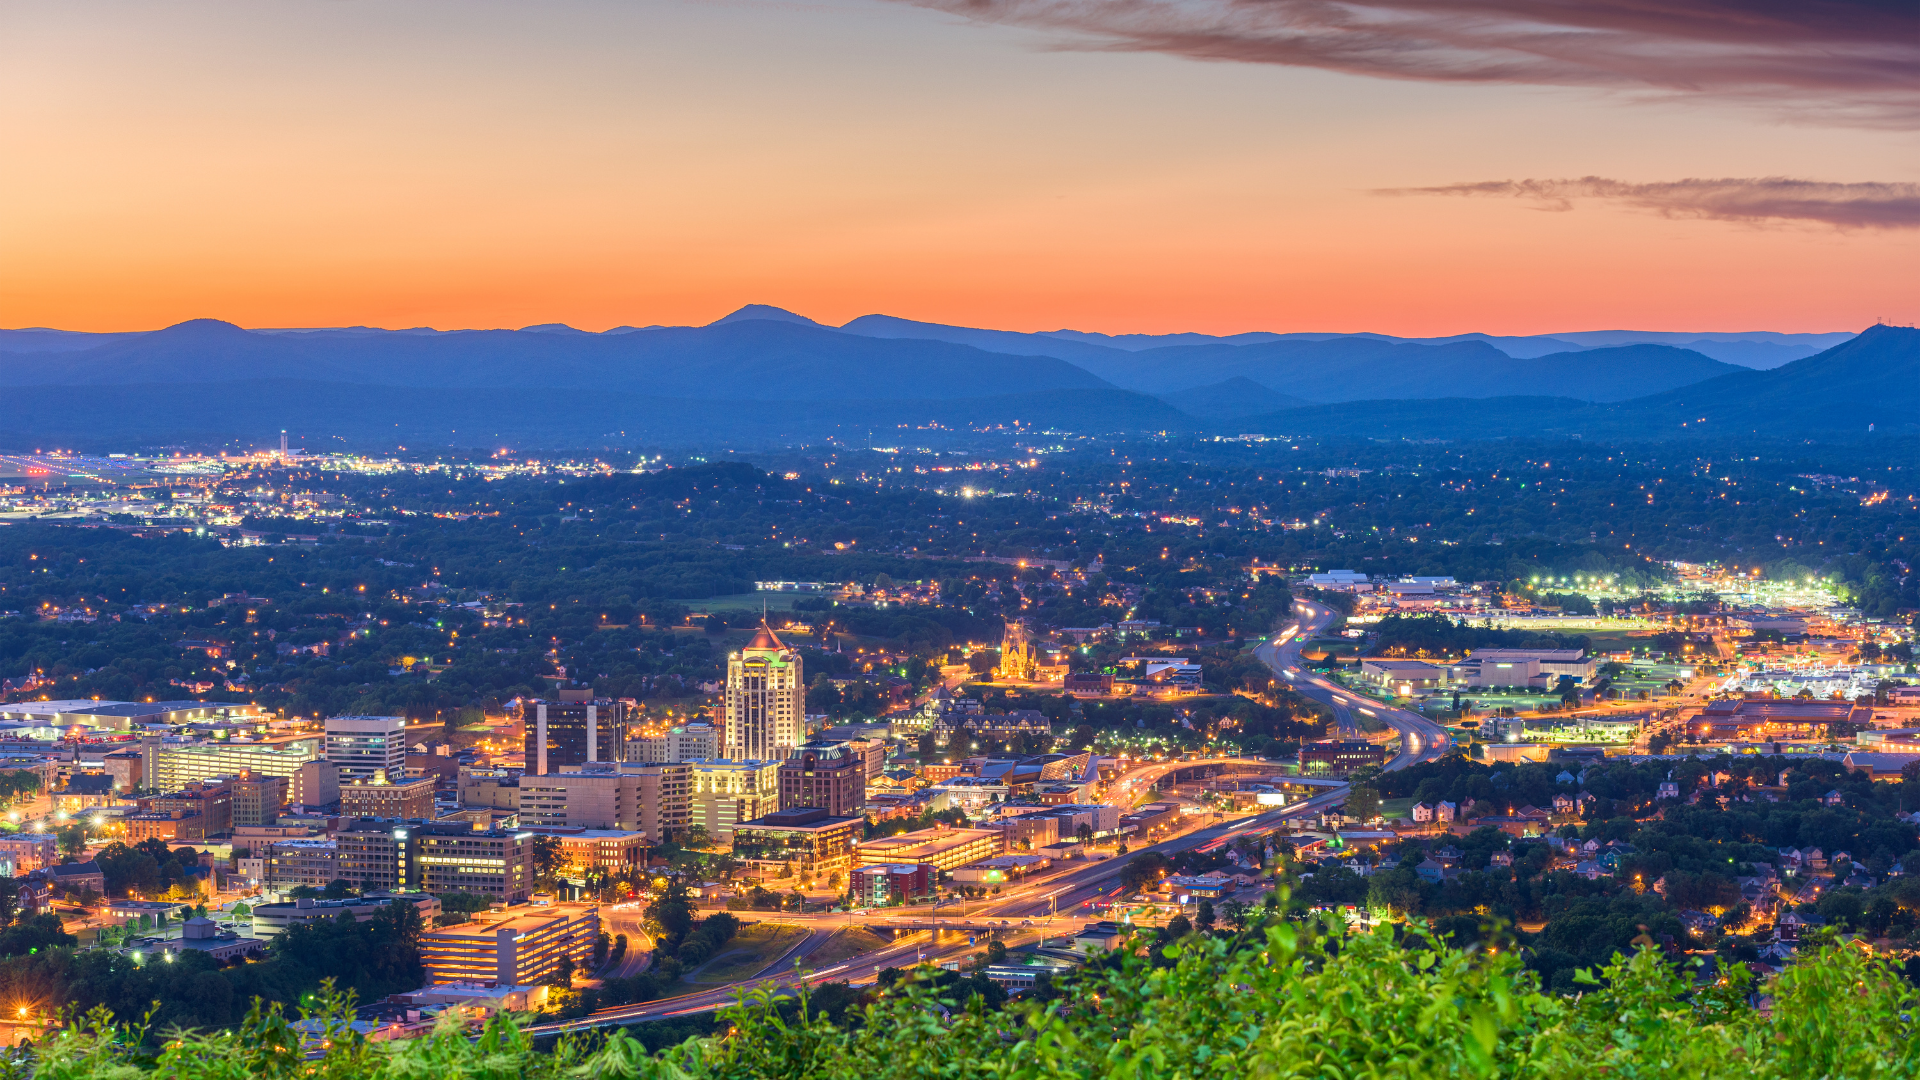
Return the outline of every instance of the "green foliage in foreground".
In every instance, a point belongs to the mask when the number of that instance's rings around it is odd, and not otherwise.
[[[1581,996],[1547,995],[1510,953],[1449,948],[1416,932],[1347,936],[1332,919],[1267,925],[1237,939],[1190,937],[1153,955],[1134,955],[1083,971],[1044,1001],[995,1012],[978,1001],[940,1001],[923,981],[911,980],[837,1024],[805,1006],[781,1008],[767,989],[722,1014],[732,1031],[653,1053],[622,1033],[596,1045],[567,1039],[546,1055],[513,1023],[499,1019],[476,1041],[451,1028],[413,1042],[369,1044],[334,1029],[324,1056],[303,1061],[299,1039],[277,1009],[256,1010],[239,1030],[210,1036],[180,1035],[151,1058],[138,1050],[143,1034],[98,1014],[78,1032],[49,1042],[37,1063],[37,1080],[134,1080],[155,1074],[180,1080],[420,1078],[654,1078],[678,1080],[935,1077],[1054,1078],[1419,1078],[1445,1077],[1582,1078],[1887,1078],[1920,1075],[1920,1041],[1914,1040],[1914,992],[1891,966],[1845,944],[1819,947],[1772,983],[1770,1015],[1750,1009],[1745,979],[1702,990],[1657,951],[1645,950],[1584,977]]]

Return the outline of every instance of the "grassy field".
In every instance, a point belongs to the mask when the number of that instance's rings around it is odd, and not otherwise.
[[[794,925],[762,922],[745,927],[718,955],[685,976],[687,982],[705,985],[719,985],[751,978],[780,957],[808,934],[808,929]]]
[[[822,594],[794,593],[755,592],[735,594],[699,599],[676,600],[675,602],[684,604],[691,610],[700,612],[749,610],[758,612],[764,600],[767,610],[791,611],[793,603],[800,599],[818,599]]]
[[[1416,801],[1413,797],[1408,798],[1381,800],[1379,813],[1386,818],[1410,818],[1412,809]]]
[[[814,970],[821,970],[858,956],[884,947],[890,942],[885,938],[861,927],[854,927],[837,931],[830,940],[807,956],[807,966]]]

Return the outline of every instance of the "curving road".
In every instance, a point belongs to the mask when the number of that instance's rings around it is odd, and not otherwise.
[[[1393,771],[1441,757],[1451,748],[1451,737],[1440,725],[1416,713],[1393,707],[1340,686],[1310,671],[1301,657],[1301,646],[1334,621],[1336,614],[1331,608],[1299,599],[1294,603],[1301,620],[1255,650],[1257,655],[1298,693],[1329,706],[1342,727],[1351,726],[1352,711],[1360,711],[1398,730],[1402,740],[1401,752],[1383,767]]]
[[[1077,910],[1087,902],[1117,893],[1125,857],[1079,862],[1006,886],[999,895],[967,905],[956,929],[985,930],[991,921],[1010,945],[1044,934],[1071,934],[1085,919]],[[1299,621],[1256,649],[1257,655],[1298,692],[1331,707],[1339,718],[1362,709],[1400,732],[1403,749],[1383,767],[1394,771],[1443,756],[1451,746],[1451,736],[1431,720],[1342,688],[1307,670],[1299,647],[1333,621],[1336,613],[1322,605],[1296,600]],[[780,920],[812,924],[816,932],[797,949],[751,980],[665,999],[604,1010],[578,1020],[530,1027],[530,1033],[545,1034],[705,1012],[733,1003],[765,977],[787,986],[797,981],[793,971],[847,919],[842,915],[779,916]],[[1207,825],[1137,850],[1170,855],[1194,849],[1215,850],[1242,836],[1262,836],[1294,817],[1313,814],[1344,802],[1348,790],[1343,786],[1260,815]],[[965,956],[978,948],[974,942],[947,930],[948,941],[934,942],[931,934],[913,933],[888,947],[806,976],[806,981],[870,982],[884,969]],[[861,924],[880,930],[902,923],[926,924],[934,909],[921,905],[867,917]],[[943,924],[953,918],[951,912],[940,915]]]

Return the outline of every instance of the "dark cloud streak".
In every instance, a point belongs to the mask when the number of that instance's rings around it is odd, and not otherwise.
[[[1311,67],[1369,76],[1433,81],[1583,86],[1757,99],[1774,106],[1879,125],[1902,125],[1920,117],[1920,5],[1910,0],[1247,0],[902,0],[974,19],[1062,33],[1062,47],[1163,53],[1192,59]]]
[[[1381,189],[1373,194],[1513,198],[1528,201],[1541,210],[1570,211],[1578,199],[1597,199],[1615,202],[1677,218],[1698,218],[1760,224],[1791,222],[1817,223],[1840,229],[1888,230],[1920,228],[1920,183],[1833,183],[1776,177],[1751,179],[1687,179],[1669,182],[1633,183],[1598,177],[1574,179],[1489,181],[1428,187]]]

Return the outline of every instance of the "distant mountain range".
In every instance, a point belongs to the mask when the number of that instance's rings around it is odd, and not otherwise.
[[[1916,331],[1878,326],[1862,334],[1580,332],[1518,338],[1476,334],[1415,340],[1374,334],[1104,335],[1070,331],[1026,333],[948,326],[872,314],[834,328],[778,308],[753,304],[704,327],[622,327],[596,334],[553,323],[514,330],[247,329],[208,318],[145,333],[91,334],[39,329],[0,331],[0,418],[16,446],[255,440],[286,427],[312,445],[402,442],[544,445],[775,443],[833,437],[898,441],[917,430],[1048,428],[1096,432],[1171,430],[1456,437],[1557,429],[1656,437],[1738,429],[1835,433],[1910,424]]]

